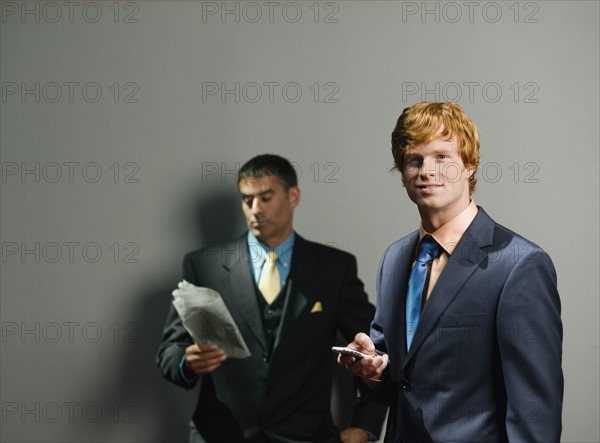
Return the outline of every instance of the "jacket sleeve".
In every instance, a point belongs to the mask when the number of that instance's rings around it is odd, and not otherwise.
[[[156,357],[156,362],[162,373],[166,379],[183,388],[190,389],[194,387],[198,379],[185,379],[180,366],[184,356],[186,347],[194,343],[192,338],[186,331],[176,310],[171,303],[163,331],[162,341],[158,349]],[[188,254],[184,259],[183,268],[183,278],[193,284],[197,284],[197,279],[192,262],[192,257]]]
[[[369,301],[362,282],[358,277],[357,272],[357,263],[354,256],[350,256],[344,273],[341,297],[338,308],[337,322],[338,328],[344,337],[348,342],[353,341],[355,336],[359,332],[368,333],[370,323],[373,318],[375,308]]]
[[[354,336],[359,332],[368,333],[369,327],[375,311],[374,307],[369,301],[362,282],[357,276],[357,263],[354,256],[350,256],[343,280],[342,297],[339,307],[338,320],[339,329],[345,339],[349,342],[354,340]],[[379,438],[387,412],[387,406],[370,398],[362,398],[355,404],[352,417],[351,426],[366,430],[374,437]]]
[[[372,401],[380,402],[389,405],[395,397],[395,389],[390,389],[391,381],[389,376],[390,366],[388,363],[388,367],[383,371],[380,382],[376,390],[372,390],[358,378],[356,378],[355,392],[357,397],[370,399]],[[369,334],[374,344],[377,351],[381,353],[388,353],[384,334],[382,316],[382,311],[379,307],[376,312],[370,326],[370,330]],[[381,292],[381,282],[383,275],[384,262],[389,250],[389,246],[384,253],[380,262],[376,281],[377,307],[383,306]]]
[[[497,312],[497,332],[503,378],[507,396],[506,429],[509,441],[556,442],[560,441],[563,389],[563,376],[561,367],[562,349],[562,325],[560,315],[561,308],[557,287],[555,270],[550,257],[535,245],[535,250],[518,261],[510,273],[502,291]]]

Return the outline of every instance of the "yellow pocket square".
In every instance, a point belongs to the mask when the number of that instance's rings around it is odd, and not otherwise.
[[[310,312],[311,314],[314,313],[318,313],[323,311],[323,309],[322,305],[320,301],[317,301],[313,306]]]

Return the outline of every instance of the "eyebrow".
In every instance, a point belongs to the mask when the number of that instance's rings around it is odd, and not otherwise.
[[[245,194],[241,192],[240,193],[242,198],[255,196],[262,196],[266,194],[273,193],[274,193],[274,190],[270,189],[267,189],[267,190],[260,192],[257,194]]]
[[[430,152],[429,155],[445,154],[449,154],[451,151],[451,149],[447,149],[441,148],[442,149],[437,149]],[[404,154],[406,156],[414,156],[423,157],[423,154],[419,152],[407,150]]]

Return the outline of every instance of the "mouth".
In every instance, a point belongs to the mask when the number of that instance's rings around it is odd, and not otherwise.
[[[250,227],[254,228],[258,228],[265,225],[268,222],[265,220],[257,220],[255,221],[251,221],[250,223]]]
[[[432,193],[443,186],[442,184],[436,183],[425,183],[427,184],[416,185],[417,189],[424,193]]]

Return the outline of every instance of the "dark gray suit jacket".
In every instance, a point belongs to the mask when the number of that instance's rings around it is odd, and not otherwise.
[[[339,433],[331,414],[332,364],[335,357],[330,350],[338,329],[350,342],[357,332],[367,330],[374,314],[374,307],[370,304],[357,275],[356,259],[351,255],[337,249],[307,241],[296,235],[283,315],[272,353],[268,353],[257,301],[257,290],[248,262],[247,240],[245,235],[236,241],[191,253],[185,256],[183,278],[195,285],[209,287],[219,292],[238,326],[252,354],[247,359],[228,359],[214,372],[200,378],[201,389],[193,421],[207,443],[264,442],[337,442]],[[181,378],[178,366],[185,349],[192,342],[175,311],[171,308],[157,356],[157,363],[168,380],[187,389],[194,387]],[[359,414],[353,424],[379,434],[386,410],[375,404],[370,412]]]
[[[540,247],[494,222],[480,207],[478,213],[463,236],[441,274],[424,308],[409,352],[406,351],[404,304],[410,266],[418,239],[418,230],[392,244],[385,252],[381,261],[377,282],[378,299],[376,316],[372,324],[371,335],[377,348],[389,354],[390,363],[384,374],[382,386],[374,395],[386,400],[391,406],[385,442],[560,442],[563,381],[561,365],[562,328],[555,270],[549,257]]]

